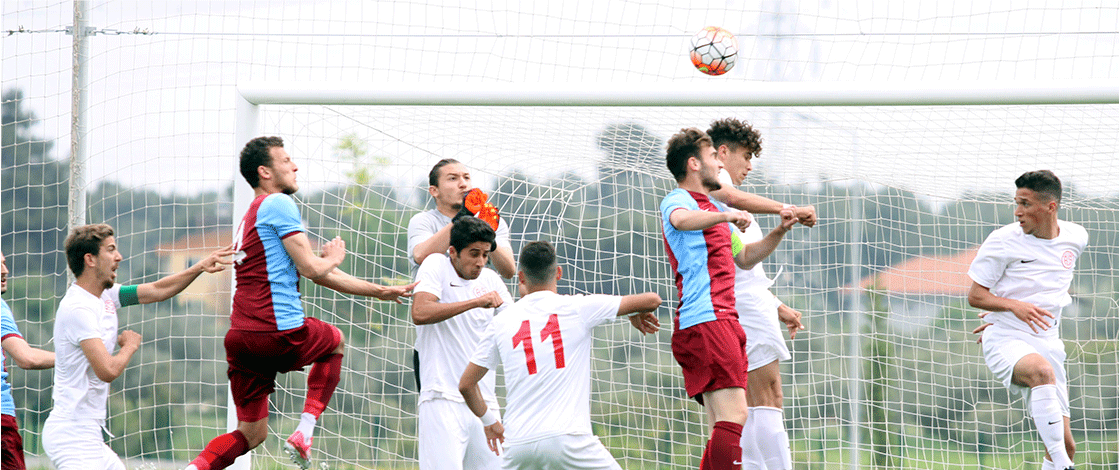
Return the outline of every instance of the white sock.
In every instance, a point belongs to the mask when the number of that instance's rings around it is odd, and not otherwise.
[[[314,431],[316,427],[317,419],[314,415],[305,412],[301,414],[301,419],[296,431],[298,432],[302,432],[305,439],[309,442],[311,439]]]
[[[1054,464],[1051,460],[1043,459],[1043,463],[1041,469],[1042,470],[1056,470],[1054,466]]]
[[[791,470],[792,466],[789,439],[784,424],[783,412],[780,408],[768,407],[755,407],[753,413],[755,417],[755,433],[761,456],[768,470]]]
[[[1032,388],[1030,401],[1031,413],[1041,438],[1053,462],[1055,468],[1064,469],[1073,465],[1072,460],[1068,457],[1064,440],[1064,419],[1061,413],[1061,407],[1058,387],[1054,384],[1048,384]]]
[[[742,449],[742,468],[746,470],[766,470],[765,465],[761,458],[758,442],[755,432],[755,408],[748,408],[748,416],[743,428],[741,440],[740,444]]]

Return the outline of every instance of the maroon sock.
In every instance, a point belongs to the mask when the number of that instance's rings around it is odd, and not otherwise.
[[[211,441],[192,463],[200,470],[221,470],[232,464],[236,458],[248,452],[249,448],[248,441],[240,430],[221,435]]]
[[[711,447],[711,440],[709,439],[706,444],[704,450],[700,464],[700,470],[708,470],[708,463],[709,455]]]
[[[313,414],[317,419],[326,408],[340,380],[342,354],[332,354],[324,361],[315,363],[310,370],[308,377],[308,393],[303,412]]]
[[[732,422],[720,421],[715,423],[711,439],[706,452],[707,456],[705,460],[707,464],[706,470],[737,470],[741,469],[742,450],[740,444],[743,425]]]

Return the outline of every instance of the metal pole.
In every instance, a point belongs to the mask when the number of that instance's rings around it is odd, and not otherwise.
[[[88,0],[74,0],[74,13],[71,33],[73,38],[71,131],[69,198],[68,204],[69,214],[69,229],[86,223],[86,163],[88,156],[88,145],[86,120],[88,81],[87,67],[89,56],[87,37],[88,33],[87,21],[89,12]]]
[[[851,284],[848,305],[850,331],[849,342],[849,406],[850,421],[848,431],[848,438],[851,446],[849,456],[849,469],[861,469],[861,429],[863,401],[863,373],[862,338],[864,318],[862,308],[860,282],[860,267],[862,259],[862,220],[864,216],[863,205],[864,190],[862,181],[857,180],[850,194],[850,242],[850,258],[849,265]],[[858,134],[853,133],[852,141],[854,174],[859,174]]]

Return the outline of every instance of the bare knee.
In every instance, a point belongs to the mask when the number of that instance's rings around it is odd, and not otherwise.
[[[346,342],[345,335],[339,330],[339,344],[333,352],[333,354],[343,354],[344,352]]]
[[[1038,386],[1056,383],[1054,371],[1049,362],[1041,356],[1037,354],[1030,354],[1023,358],[1016,365],[1013,372],[1013,382],[1019,385],[1025,386],[1033,388]]]

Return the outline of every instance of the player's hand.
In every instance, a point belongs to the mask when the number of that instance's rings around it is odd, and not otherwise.
[[[788,208],[780,211],[779,214],[781,217],[781,222],[780,227],[786,231],[789,231],[798,221],[793,208]]]
[[[123,330],[118,336],[117,343],[122,349],[131,346],[138,350],[142,340],[142,336],[134,331],[130,330]]]
[[[982,332],[986,329],[993,324],[986,322],[973,330],[972,333],[980,335],[976,341],[977,345],[982,343]],[[990,312],[983,312],[979,315],[981,319]]]
[[[504,428],[501,422],[499,421],[489,426],[485,426],[484,430],[488,446],[496,455],[500,455],[501,445],[504,441]]]
[[[1050,328],[1050,323],[1045,317],[1055,318],[1053,314],[1046,310],[1029,303],[1020,301],[1014,301],[1011,311],[1020,320],[1028,324],[1037,335],[1039,326],[1042,330],[1046,330]],[[987,313],[981,313],[981,318]]]
[[[345,256],[345,243],[340,237],[336,236],[335,238],[322,246],[321,257],[330,261],[337,266],[342,262]]]
[[[504,302],[502,298],[497,291],[491,291],[475,299],[476,303],[476,308],[499,308]]]
[[[631,324],[640,332],[644,335],[659,331],[660,325],[658,318],[653,312],[642,312],[637,314],[628,316],[628,318]]]
[[[812,205],[805,206],[793,207],[794,215],[798,220],[798,222],[807,227],[813,227],[817,222],[817,217],[815,209]]]
[[[379,300],[394,301],[399,304],[403,303],[401,299],[402,297],[406,298],[412,296],[412,291],[418,283],[417,281],[410,284],[393,286],[383,286],[383,290],[379,293],[373,296]]]
[[[744,211],[731,211],[727,212],[729,220],[728,221],[737,227],[741,231],[745,231],[750,225],[752,220],[749,213]]]
[[[801,321],[802,313],[784,304],[780,304],[777,310],[779,320],[787,326],[790,334],[790,339],[794,339],[797,331],[806,329]]]
[[[214,273],[224,271],[227,266],[233,263],[232,259],[229,260],[223,259],[228,256],[232,256],[236,252],[235,248],[236,244],[232,244],[213,252],[206,258],[201,261],[196,265],[206,273]]]

